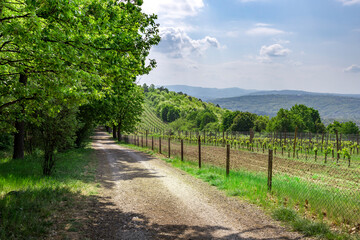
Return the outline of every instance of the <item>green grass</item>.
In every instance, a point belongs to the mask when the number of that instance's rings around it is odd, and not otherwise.
[[[41,165],[43,156],[39,153],[27,156],[23,159],[13,160],[10,157],[0,158],[0,208],[1,212],[0,221],[0,239],[36,239],[43,238],[58,222],[57,218],[64,218],[67,210],[71,211],[81,200],[83,196],[87,196],[92,194],[96,194],[95,179],[95,159],[90,157],[92,149],[77,149],[56,154],[56,170],[52,176],[48,177],[42,176],[42,172]],[[70,228],[69,230],[74,231],[75,228]],[[55,228],[61,229],[62,225]]]
[[[295,178],[282,174],[278,174],[274,175],[273,184],[273,189],[270,194],[267,187],[267,174],[252,172],[244,170],[230,171],[229,177],[225,177],[225,169],[205,164],[199,170],[197,162],[181,161],[177,157],[169,159],[164,157],[163,159],[174,166],[181,169],[190,174],[199,178],[224,191],[231,196],[236,196],[262,207],[268,212],[273,214],[275,219],[288,223],[295,230],[299,231],[307,236],[315,236],[327,239],[360,239],[359,236],[351,236],[345,233],[330,231],[329,224],[336,222],[338,227],[345,229],[344,224],[350,221],[358,220],[359,216],[355,216],[356,219],[351,219],[354,215],[354,211],[359,212],[360,205],[359,201],[360,195],[338,195],[341,193],[335,189],[330,188],[313,184],[299,178]],[[127,147],[153,154],[150,150],[132,145],[126,145]],[[328,206],[323,203],[329,200],[332,204]]]

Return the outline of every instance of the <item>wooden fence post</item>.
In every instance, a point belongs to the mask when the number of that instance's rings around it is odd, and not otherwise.
[[[296,127],[295,130],[294,140],[293,151],[293,158],[295,158],[296,148],[297,135],[298,127]]]
[[[226,153],[226,174],[227,178],[229,176],[230,164],[230,146],[231,145],[227,144]]]
[[[143,136],[141,136],[141,147],[143,147]]]
[[[337,155],[337,164],[340,158],[339,149],[340,151],[339,146],[338,131],[339,130],[335,130],[336,136],[336,141]]]
[[[184,161],[183,154],[184,150],[183,152],[183,139],[181,139],[181,161]]]
[[[269,149],[268,164],[268,191],[271,191],[272,189],[272,176],[273,160],[273,150]]]
[[[171,154],[171,148],[170,150],[171,145],[170,140],[170,136],[168,139],[168,158],[170,158]]]
[[[222,146],[224,146],[225,142],[225,133],[223,129],[223,135]]]
[[[161,155],[161,135],[159,138],[159,152]]]
[[[199,134],[198,139],[198,160],[199,168],[201,168],[201,139]]]
[[[146,130],[146,147],[148,147],[148,130]]]
[[[152,135],[152,140],[151,149],[154,150],[154,137]]]

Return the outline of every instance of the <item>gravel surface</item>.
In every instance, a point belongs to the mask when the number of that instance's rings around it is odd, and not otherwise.
[[[239,200],[234,197],[229,197],[208,184],[187,174],[181,170],[173,168],[165,162],[154,157],[117,145],[105,132],[97,132],[94,138],[93,147],[99,160],[98,179],[102,185],[102,190],[100,196],[89,208],[88,213],[90,220],[87,237],[91,239],[306,239],[299,234],[287,231],[263,212],[257,207]]]

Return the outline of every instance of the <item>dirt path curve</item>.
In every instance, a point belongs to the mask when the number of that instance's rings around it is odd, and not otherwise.
[[[100,161],[98,175],[104,189],[101,194],[101,200],[94,203],[93,210],[90,214],[93,222],[89,228],[89,238],[94,239],[305,239],[296,233],[288,232],[262,213],[260,209],[231,197],[227,196],[213,187],[177,169],[173,168],[163,161],[142,153],[119,146],[105,132],[96,132],[93,144],[96,154]]]

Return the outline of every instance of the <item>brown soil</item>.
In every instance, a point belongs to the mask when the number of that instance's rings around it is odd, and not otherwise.
[[[284,157],[278,153],[278,155],[274,156],[273,165],[273,169],[275,173],[281,173],[299,177],[308,180],[318,183],[338,187],[343,189],[345,188],[357,191],[360,180],[360,168],[354,166],[349,168],[346,164],[340,165],[331,160],[326,164],[319,160],[316,163],[314,159],[300,160],[285,158],[288,155],[284,153]],[[230,165],[231,169],[245,169],[248,171],[263,172],[267,172],[268,166],[268,155],[261,152],[239,151],[240,150],[231,149],[230,158]],[[206,146],[201,146],[202,162],[222,167],[225,167],[226,158],[226,149],[223,147],[212,146],[204,145]],[[184,158],[189,161],[198,161],[198,146],[191,144],[184,144]],[[180,143],[172,140],[170,148],[172,157],[173,155],[180,156]],[[162,140],[162,153],[167,156],[168,154],[168,143],[166,140]],[[153,147],[157,150],[159,145],[157,139]],[[148,146],[151,146],[151,140],[148,140]],[[317,177],[313,178],[315,174]]]
[[[98,179],[102,186],[101,193],[86,206],[88,222],[86,229],[86,238],[91,239],[306,239],[302,236],[286,230],[256,207],[232,197],[228,197],[217,189],[177,169],[171,167],[163,161],[145,154],[124,148],[114,143],[106,133],[97,132],[94,138],[93,146],[99,162],[98,173]]]

